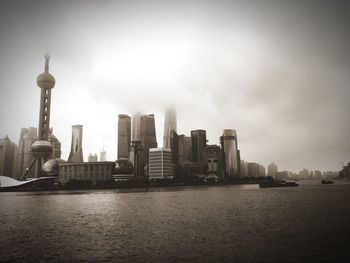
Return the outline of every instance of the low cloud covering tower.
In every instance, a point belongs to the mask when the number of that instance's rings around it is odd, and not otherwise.
[[[164,148],[171,148],[171,138],[172,132],[178,133],[177,132],[177,125],[176,110],[172,108],[167,110],[165,116],[164,128],[163,145]]]
[[[83,126],[81,125],[73,125],[72,128],[72,134],[71,149],[68,160],[70,162],[83,162],[82,140],[83,130]]]

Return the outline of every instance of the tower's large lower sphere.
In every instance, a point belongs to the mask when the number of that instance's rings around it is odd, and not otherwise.
[[[31,147],[31,151],[34,157],[37,158],[46,158],[50,156],[52,154],[53,148],[50,142],[48,141],[42,140],[38,140],[33,143]]]

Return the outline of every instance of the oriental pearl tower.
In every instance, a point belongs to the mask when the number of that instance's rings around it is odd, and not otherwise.
[[[41,170],[42,166],[52,153],[53,148],[51,144],[48,140],[49,131],[50,123],[50,113],[51,95],[51,91],[55,84],[55,79],[49,72],[49,61],[50,57],[49,54],[45,54],[45,72],[40,74],[37,78],[37,86],[41,89],[40,102],[39,122],[38,131],[38,140],[33,143],[31,147],[31,151],[35,159],[35,178],[39,178],[41,175]]]

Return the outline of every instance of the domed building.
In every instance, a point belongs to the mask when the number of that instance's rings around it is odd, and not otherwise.
[[[114,174],[133,174],[133,165],[131,161],[129,159],[125,158],[120,158],[114,163],[116,163],[114,171]]]
[[[42,167],[42,172],[48,176],[58,176],[59,174],[59,166],[60,164],[65,162],[64,160],[59,158],[54,158],[56,159],[51,159],[46,162]]]

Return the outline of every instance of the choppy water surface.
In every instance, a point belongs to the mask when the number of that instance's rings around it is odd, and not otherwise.
[[[350,184],[338,182],[334,185],[321,185],[317,182],[302,182],[298,188],[280,188],[260,189],[254,185],[241,186],[187,187],[123,190],[94,191],[0,193],[0,261],[71,261],[166,262],[216,262],[220,261],[233,262],[320,262],[350,262]]]

